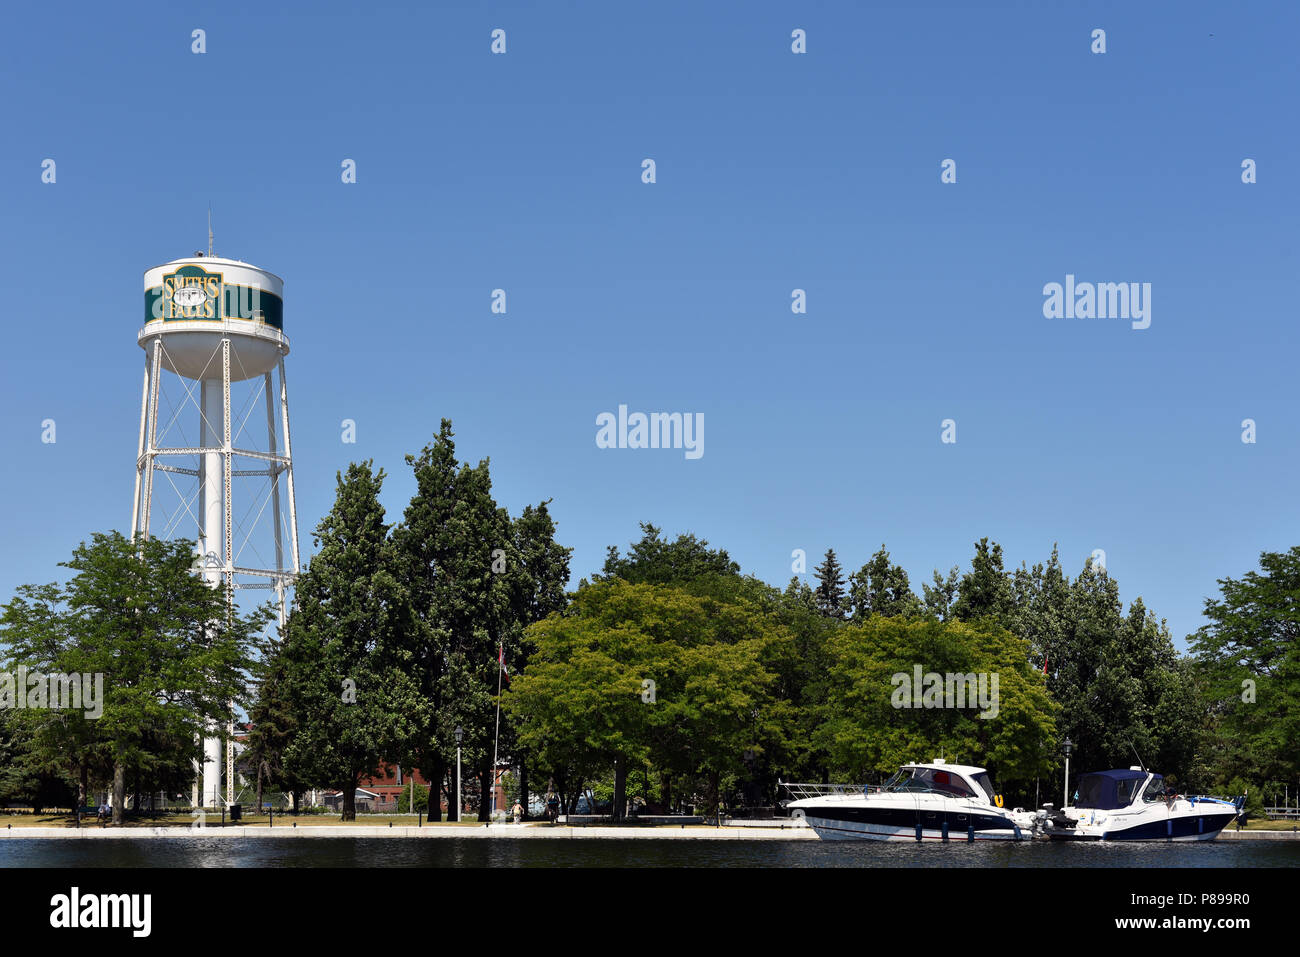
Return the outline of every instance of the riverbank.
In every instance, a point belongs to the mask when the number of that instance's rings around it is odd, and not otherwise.
[[[543,824],[448,825],[402,826],[289,824],[272,827],[237,825],[202,827],[171,826],[99,827],[66,828],[35,825],[15,828],[0,828],[0,839],[120,840],[168,838],[185,839],[225,839],[229,838],[268,839],[312,838],[417,839],[507,839],[580,840],[584,839],[794,841],[819,840],[813,830],[805,826],[723,826],[657,827],[618,826],[554,826]],[[1236,841],[1281,841],[1300,842],[1300,834],[1295,831],[1223,831],[1217,840]]]
[[[1238,830],[1225,830],[1220,834],[1218,839],[1249,840],[1300,840],[1300,833],[1295,830],[1268,829]]]
[[[634,826],[553,826],[546,824],[492,824],[475,826],[450,824],[392,826],[328,824],[289,824],[271,827],[236,825],[201,827],[179,826],[139,826],[119,828],[92,826],[77,828],[54,827],[37,825],[0,829],[0,840],[38,838],[66,839],[243,838],[261,839],[302,838],[531,839],[682,839],[733,840],[817,840],[815,832],[807,826],[780,825],[769,827],[741,826],[638,827]]]

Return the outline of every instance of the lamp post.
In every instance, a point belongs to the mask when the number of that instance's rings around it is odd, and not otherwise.
[[[454,732],[457,745],[456,797],[457,803],[455,820],[459,822],[463,805],[461,794],[461,746],[463,738],[463,729],[458,725]]]
[[[1065,756],[1065,792],[1062,807],[1069,806],[1069,789],[1068,785],[1069,779],[1069,759],[1073,748],[1073,744],[1067,736],[1063,744],[1063,748]]]

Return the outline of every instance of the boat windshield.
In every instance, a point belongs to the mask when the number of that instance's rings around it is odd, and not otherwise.
[[[1167,796],[1163,777],[1159,775],[1154,775],[1150,783],[1146,788],[1143,794],[1143,801],[1146,803],[1154,803],[1160,801],[1165,800]]]
[[[885,792],[920,792],[939,793],[960,797],[977,797],[976,793],[959,774],[943,769],[912,767],[902,769],[885,783],[881,790]]]
[[[994,801],[995,792],[989,776],[987,772],[981,772],[973,776],[976,783],[990,802]]]
[[[916,769],[906,768],[897,772],[886,781],[880,788],[881,791],[888,792],[902,790],[906,789],[905,785],[911,781],[913,773]]]

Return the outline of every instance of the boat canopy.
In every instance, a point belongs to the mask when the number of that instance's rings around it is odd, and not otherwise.
[[[1135,795],[1147,778],[1147,772],[1117,769],[1084,774],[1080,777],[1077,788],[1078,798],[1072,805],[1079,808],[1100,809],[1117,809],[1127,807],[1132,803]]]

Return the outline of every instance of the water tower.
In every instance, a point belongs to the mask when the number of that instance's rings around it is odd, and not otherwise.
[[[240,589],[269,589],[274,593],[284,625],[287,593],[300,569],[284,359],[290,344],[283,332],[283,281],[272,273],[240,261],[214,257],[209,251],[152,268],[144,273],[144,323],[137,338],[146,355],[132,526],[134,536],[197,539],[196,571],[214,586],[223,588],[232,607]],[[220,804],[220,739],[205,739],[201,794],[196,781],[196,804],[211,808]],[[233,740],[226,748],[227,803],[233,801]]]

